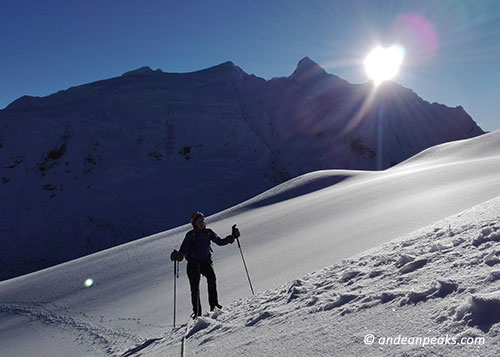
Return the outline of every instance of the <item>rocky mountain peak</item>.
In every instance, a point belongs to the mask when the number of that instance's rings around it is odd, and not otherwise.
[[[290,79],[301,80],[317,79],[317,77],[322,76],[326,76],[327,72],[318,64],[306,56],[299,61],[295,70],[291,76],[289,77]]]

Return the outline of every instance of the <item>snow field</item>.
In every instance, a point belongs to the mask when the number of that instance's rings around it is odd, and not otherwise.
[[[337,356],[354,355],[386,356],[461,355],[495,356],[499,344],[500,320],[500,272],[487,258],[500,249],[500,240],[496,239],[500,230],[500,197],[488,202],[340,262],[277,288],[261,292],[253,297],[236,301],[216,315],[204,314],[189,331],[187,342],[194,355],[220,355],[235,356],[278,355],[282,352],[314,351],[311,355]],[[459,341],[463,338],[484,338],[484,345],[448,345],[416,346],[394,345],[379,349],[375,346],[364,344],[361,335],[348,336],[356,325],[379,335],[397,328],[402,335],[428,337],[447,336]],[[182,329],[173,332],[162,347],[151,351],[151,355],[174,355]],[[408,314],[408,319],[399,318],[392,322],[385,321],[381,315]],[[488,241],[480,246],[475,244],[478,238]],[[316,326],[318,334],[310,333],[311,326]],[[414,320],[418,314],[427,320]]]
[[[222,236],[229,234],[232,224],[237,223],[242,233],[241,241],[256,295],[251,297],[237,246],[213,247],[222,313],[205,315],[191,328],[185,341],[187,355],[314,355],[335,356],[368,355],[372,356],[473,355],[495,356],[498,349],[498,323],[499,245],[500,131],[477,138],[452,144],[453,150],[446,152],[446,146],[433,148],[415,159],[383,172],[324,171],[310,174],[275,188],[235,207],[208,218],[208,226]],[[184,262],[177,283],[177,327],[172,332],[173,268],[168,258],[172,249],[178,248],[190,226],[187,225],[11,280],[0,282],[0,356],[178,356],[191,308]],[[432,346],[363,344],[368,333],[376,337],[453,335],[458,337],[487,338],[482,346]],[[201,283],[202,305],[206,308],[206,286]],[[89,277],[94,283],[89,289],[83,285]]]

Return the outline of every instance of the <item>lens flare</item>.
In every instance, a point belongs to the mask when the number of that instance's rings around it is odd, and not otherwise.
[[[91,288],[89,287],[93,286],[93,279],[88,278],[90,279],[85,280],[84,285],[87,288]]]
[[[398,43],[404,45],[411,57],[409,60],[414,64],[419,64],[427,62],[434,58],[438,52],[440,47],[440,43],[438,33],[436,28],[429,19],[417,13],[406,13],[401,15],[395,20],[394,27],[395,34],[398,34]]]
[[[405,52],[402,46],[394,45],[388,48],[383,48],[379,46],[374,49],[369,53],[364,62],[365,70],[370,79],[374,80],[375,86],[386,80],[392,79],[399,71],[400,65],[402,64]]]

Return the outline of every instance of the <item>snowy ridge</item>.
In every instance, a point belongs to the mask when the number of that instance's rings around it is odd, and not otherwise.
[[[319,171],[311,172],[289,180],[266,191],[250,199],[212,216],[211,219],[216,220],[220,220],[250,209],[266,206],[292,199],[330,187],[346,180],[358,177],[369,176],[370,172],[365,171],[345,170],[321,170]]]
[[[253,297],[235,302],[216,315],[204,315],[190,332],[188,343],[193,354],[236,356],[277,355],[291,351],[296,355],[352,356],[357,355],[384,356],[420,356],[425,354],[468,356],[472,355],[495,356],[500,330],[500,270],[494,266],[500,263],[500,197],[419,230],[277,288],[262,292]],[[368,332],[376,336],[439,337],[448,335],[458,341],[464,338],[485,338],[485,345],[446,345],[442,342],[433,346],[401,345],[380,346],[376,343],[372,346],[364,344],[363,339]],[[151,350],[151,356],[176,355],[178,332],[174,332],[163,345]]]
[[[498,141],[498,135],[497,131],[492,133],[485,134],[478,138],[473,138],[464,140],[460,140],[437,145],[425,150],[394,167],[395,168],[399,168],[403,166],[417,164],[420,162],[427,164],[431,161],[446,162],[454,162],[464,160],[491,158],[496,158],[500,157],[500,147]]]

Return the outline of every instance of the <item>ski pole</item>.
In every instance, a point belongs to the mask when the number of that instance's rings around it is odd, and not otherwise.
[[[179,263],[178,261],[174,261],[174,307],[173,322],[173,326],[175,329],[176,321],[176,281],[179,276],[178,269],[179,271]]]
[[[247,267],[242,251],[241,245],[239,239],[240,238],[236,238],[237,243],[240,251],[244,266],[247,276],[251,291],[253,295],[255,295],[251,281]]]

